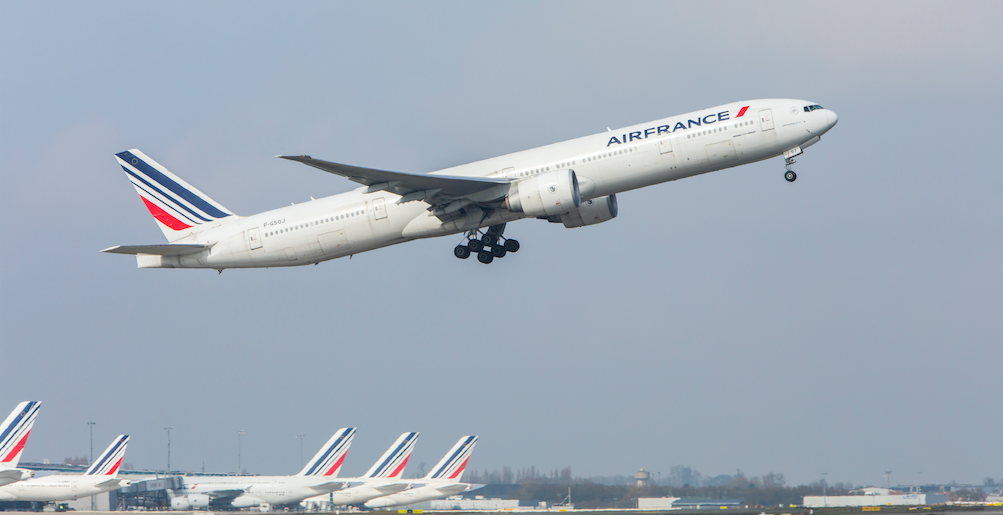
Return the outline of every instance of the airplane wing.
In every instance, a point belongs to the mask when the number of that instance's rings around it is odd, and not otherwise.
[[[209,496],[214,502],[221,502],[224,500],[229,500],[245,494],[251,488],[248,487],[244,489],[239,489],[217,490],[204,492],[204,494]]]
[[[157,245],[115,246],[103,250],[100,252],[132,255],[139,254],[147,254],[167,256],[178,256],[198,253],[211,247],[211,245],[205,244],[159,244]]]
[[[495,178],[450,176],[388,171],[366,168],[314,159],[309,156],[303,156],[275,156],[284,159],[300,162],[370,187],[369,192],[385,190],[404,196],[398,203],[416,200],[423,200],[438,196],[453,199],[472,196],[481,193],[487,193],[489,198],[478,198],[477,201],[491,200],[506,195],[510,180]]]

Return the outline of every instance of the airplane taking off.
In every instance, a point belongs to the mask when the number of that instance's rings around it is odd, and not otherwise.
[[[77,499],[118,489],[130,482],[118,479],[117,474],[129,441],[129,435],[119,435],[88,469],[83,475],[53,475],[25,480],[0,487],[0,501],[18,501],[57,502]]]
[[[786,180],[795,182],[794,159],[837,123],[837,114],[812,102],[792,99],[767,99],[733,103],[432,172],[428,174],[379,170],[318,160],[307,156],[282,156],[364,185],[353,191],[245,217],[239,217],[135,148],[115,156],[168,240],[168,244],[111,247],[101,252],[135,255],[139,268],[257,268],[313,264],[422,238],[464,234],[453,255],[464,260],[473,254],[485,265],[520,249],[518,241],[503,236],[507,222],[534,217],[576,228],[609,221],[618,215],[617,193],[781,156],[786,160]]]
[[[345,483],[354,485],[344,489],[333,492],[326,498],[317,500],[332,502],[336,506],[356,504],[402,491],[410,486],[410,482],[401,480],[404,469],[413,450],[419,433],[415,432],[408,432],[401,435],[374,464],[366,474],[359,478],[344,478]]]
[[[0,427],[0,486],[27,479],[33,477],[33,471],[25,469],[17,468],[21,455],[41,405],[41,401],[24,401],[17,405]]]
[[[268,504],[275,505],[297,503],[307,498],[340,489],[344,486],[344,480],[336,479],[357,428],[341,428],[334,434],[298,474],[291,476],[208,476],[182,477],[182,490],[170,492],[172,510],[248,508]]]
[[[463,436],[432,470],[426,477],[416,481],[414,487],[394,494],[372,500],[365,503],[366,508],[377,509],[400,505],[417,503],[463,493],[471,489],[474,485],[467,483],[462,483],[461,479],[478,438],[477,436]]]

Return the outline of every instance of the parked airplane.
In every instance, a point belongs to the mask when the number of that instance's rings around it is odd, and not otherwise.
[[[245,217],[237,216],[135,148],[115,156],[170,244],[110,247],[102,252],[136,255],[139,268],[253,268],[312,264],[422,238],[464,234],[453,255],[464,259],[475,253],[482,264],[520,249],[518,241],[503,237],[506,223],[524,218],[540,218],[572,228],[605,222],[618,216],[617,193],[783,155],[787,166],[786,180],[794,182],[793,160],[837,123],[837,114],[812,102],[787,98],[737,102],[424,174],[387,171],[323,161],[306,156],[283,156],[364,185],[353,191]]]
[[[52,475],[24,480],[0,487],[0,501],[24,501],[57,502],[77,499],[118,489],[128,484],[128,481],[118,479],[117,474],[129,441],[129,435],[119,435],[88,469],[83,475]]]
[[[309,497],[340,489],[344,484],[344,480],[336,479],[357,428],[341,428],[333,435],[299,473],[293,476],[209,476],[183,477],[181,491],[171,491],[171,508],[175,510],[189,510],[201,508],[221,509],[244,508],[268,504],[282,504],[297,503]]]
[[[0,427],[0,486],[33,477],[33,471],[25,469],[17,468],[22,452],[40,408],[41,401],[24,401],[17,405]]]
[[[426,477],[416,481],[414,487],[391,495],[371,500],[365,503],[366,508],[375,509],[422,502],[458,494],[470,490],[474,485],[460,482],[477,440],[478,436],[463,436],[432,470]]]
[[[410,482],[401,480],[404,469],[413,450],[419,434],[418,432],[408,432],[402,434],[361,478],[345,478],[344,482],[353,486],[329,494],[326,498],[317,500],[328,501],[336,506],[357,504],[376,498],[403,491],[410,486]]]

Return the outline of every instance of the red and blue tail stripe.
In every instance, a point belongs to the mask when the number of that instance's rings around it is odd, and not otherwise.
[[[0,427],[0,464],[12,467],[16,467],[21,454],[41,405],[41,401],[25,401],[18,404]]]
[[[462,474],[465,469],[478,437],[473,435],[469,436],[461,437],[455,445],[433,469],[426,478],[428,479],[458,479]]]
[[[130,438],[129,435],[119,435],[112,443],[87,470],[84,475],[115,475],[120,467],[123,458]]]
[[[405,467],[414,448],[419,432],[408,432],[402,434],[364,476],[368,478],[396,478],[400,477]]]
[[[225,218],[234,215],[203,193],[175,175],[137,149],[116,153],[116,158],[141,197],[147,208],[158,222],[173,231],[183,231],[193,227]]]
[[[337,476],[356,432],[356,428],[342,428],[336,432],[320,450],[307,464],[298,475],[305,476]]]

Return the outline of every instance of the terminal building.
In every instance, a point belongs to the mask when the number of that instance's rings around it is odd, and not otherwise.
[[[803,501],[804,508],[841,507],[888,506],[942,504],[947,501],[947,495],[923,493],[918,494],[906,494],[896,495],[892,494],[880,495],[821,496],[804,496]]]
[[[666,497],[659,498],[637,498],[637,508],[640,510],[667,510],[722,509],[740,507],[743,505],[744,498],[727,499],[689,498]]]

